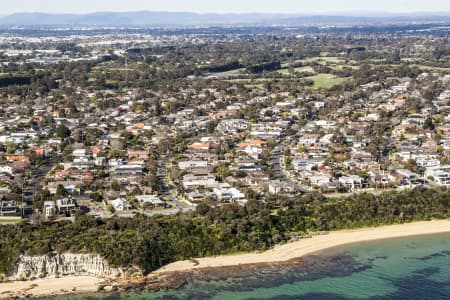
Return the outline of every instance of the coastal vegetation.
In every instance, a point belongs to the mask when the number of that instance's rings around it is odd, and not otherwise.
[[[77,216],[74,222],[62,222],[34,225],[24,224],[0,226],[0,273],[9,273],[21,254],[36,255],[71,252],[100,254],[113,266],[140,268],[144,273],[148,273],[166,264],[176,261],[197,257],[267,249],[273,246],[312,232],[325,231],[410,222],[419,220],[440,219],[449,217],[450,201],[450,192],[444,189],[417,188],[413,190],[400,192],[387,192],[380,195],[365,194],[343,198],[328,199],[319,194],[309,194],[296,200],[274,197],[265,203],[253,200],[242,206],[232,204],[214,208],[201,203],[193,213],[169,216],[151,217],[139,216],[132,219],[124,218],[98,219],[84,215]]]

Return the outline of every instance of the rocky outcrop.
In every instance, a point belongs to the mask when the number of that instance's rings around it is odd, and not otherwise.
[[[35,256],[21,256],[13,271],[11,273],[9,277],[10,280],[23,280],[35,278],[75,275],[79,276],[84,275],[113,278],[123,276],[125,272],[120,268],[114,268],[109,266],[108,262],[99,255],[83,254],[51,254],[53,255]]]

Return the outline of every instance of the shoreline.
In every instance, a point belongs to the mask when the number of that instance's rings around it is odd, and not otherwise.
[[[224,255],[212,257],[196,258],[195,262],[191,260],[178,261],[165,266],[153,272],[152,274],[163,274],[169,272],[180,272],[206,268],[214,268],[249,264],[272,263],[277,263],[284,262],[332,248],[345,245],[370,241],[405,237],[444,233],[450,232],[450,220],[434,220],[432,221],[421,221],[417,222],[366,228],[334,231],[324,235],[319,235],[276,246],[269,250],[258,253],[250,253],[231,255]]]
[[[63,295],[88,293],[97,291],[97,287],[100,282],[104,280],[104,279],[92,276],[63,276],[65,277],[53,278],[45,278],[28,281],[14,281],[12,282],[0,283],[0,299],[19,299],[31,297],[41,297]]]
[[[302,258],[329,249],[350,244],[379,240],[444,233],[450,233],[450,220],[433,220],[393,225],[347,230],[334,231],[324,235],[318,235],[281,245],[276,246],[269,250],[257,253],[250,253],[200,258],[175,262],[161,268],[144,277],[135,278],[113,279],[101,278],[90,276],[71,276],[56,278],[47,278],[30,281],[20,281],[4,283],[0,283],[0,299],[53,296],[58,295],[87,293],[101,291],[126,291],[157,290],[181,287],[189,281],[200,278],[207,279],[224,277],[242,274],[257,268],[288,268],[294,266],[300,266],[304,264]]]

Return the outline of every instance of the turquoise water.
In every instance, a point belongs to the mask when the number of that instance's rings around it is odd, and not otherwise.
[[[450,234],[434,235],[377,241],[355,244],[331,249],[307,259],[309,263],[307,268],[273,272],[268,274],[260,274],[242,279],[232,279],[211,282],[201,281],[193,282],[180,289],[154,293],[136,293],[117,295],[87,295],[75,297],[67,297],[63,299],[125,299],[132,300],[155,299],[210,299],[219,300],[264,299],[276,300],[281,299],[336,299],[340,300],[349,299],[368,299],[373,300],[396,299],[450,299]]]

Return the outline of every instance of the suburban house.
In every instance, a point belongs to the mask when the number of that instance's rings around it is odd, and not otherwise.
[[[207,187],[211,188],[216,186],[218,184],[217,183],[215,175],[208,173],[197,173],[195,174],[188,174],[183,176],[182,182],[185,188],[200,187]]]
[[[18,207],[16,201],[10,200],[3,200],[1,201],[0,202],[0,216],[11,215],[16,214],[18,210]]]
[[[427,168],[424,174],[425,177],[431,179],[438,184],[443,185],[449,185],[450,183],[450,165],[448,164],[446,165],[431,167]]]
[[[129,160],[130,159],[137,159],[148,160],[150,155],[148,151],[144,150],[138,150],[140,151],[132,150],[128,150],[127,155]]]
[[[241,202],[246,200],[246,198],[244,194],[237,189],[236,188],[228,187],[217,187],[213,189],[213,192],[216,196],[219,201],[226,202],[230,202],[228,201],[235,202]]]
[[[158,197],[159,196],[151,195],[136,195],[135,198],[140,204],[142,206],[146,205],[150,205],[153,208],[159,207],[163,207],[163,209],[166,205],[167,204]]]
[[[56,206],[55,201],[45,201],[43,207],[43,213],[45,217],[45,218],[49,218],[55,216],[56,214]]]
[[[133,206],[131,204],[127,199],[123,198],[116,198],[118,199],[110,200],[107,203],[113,207],[116,211],[123,211],[132,210],[133,208]]]
[[[208,151],[210,147],[210,143],[206,142],[197,142],[190,145],[188,145],[188,149],[192,151],[202,151],[206,152]]]
[[[56,206],[58,213],[68,215],[77,207],[76,201],[71,197],[67,197],[69,198],[64,198],[56,200]]]
[[[338,180],[341,185],[342,186],[348,190],[353,191],[360,189],[363,187],[363,179],[360,177],[356,175],[349,175],[347,176],[343,176],[338,179]]]
[[[178,165],[179,169],[184,170],[194,168],[207,168],[209,165],[207,161],[201,160],[185,160],[187,161],[182,161],[178,162]]]
[[[271,180],[268,184],[269,193],[273,194],[286,193],[291,193],[295,192],[296,188],[293,184],[285,182],[278,180]]]
[[[316,169],[321,166],[322,166],[325,160],[323,159],[295,159],[292,161],[292,165],[295,171],[313,171],[311,170]]]

